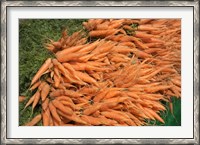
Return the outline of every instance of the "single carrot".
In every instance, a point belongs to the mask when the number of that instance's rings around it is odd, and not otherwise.
[[[155,27],[153,27],[153,25],[146,24],[144,25],[139,25],[137,28],[137,30],[142,31],[154,31],[159,29]]]
[[[50,113],[49,120],[49,126],[54,126],[53,121],[53,119]],[[50,112],[50,111],[49,110],[49,112]]]
[[[48,108],[49,102],[49,98],[46,98],[42,103],[42,108],[44,111]]]
[[[41,84],[41,81],[39,81],[35,83],[29,90],[33,91],[35,89]]]
[[[50,91],[50,86],[47,84],[45,84],[41,91],[41,97],[42,101],[44,101],[48,95]]]
[[[66,114],[71,115],[73,114],[73,110],[70,108],[66,106],[65,106],[59,101],[55,99],[52,101],[52,102],[55,107],[60,110]]]
[[[50,93],[51,98],[52,97],[63,96],[64,95],[76,98],[82,96],[82,94],[81,93],[70,90],[58,90],[58,89],[55,91]]]
[[[31,82],[31,85],[35,83],[42,75],[49,67],[51,64],[51,58],[48,58],[45,62],[40,68],[36,74],[33,78]]]
[[[29,100],[26,104],[23,110],[24,110],[31,104],[32,104],[35,98],[35,93]]]
[[[50,124],[50,112],[48,107],[46,110],[42,110],[42,114],[43,126],[49,126]]]
[[[29,122],[24,125],[25,126],[33,126],[37,124],[42,118],[42,116],[43,115],[39,114],[37,115]]]
[[[32,105],[32,114],[33,112],[33,111],[35,107],[38,103],[40,99],[41,95],[40,91],[38,91],[35,93],[35,97]]]
[[[57,110],[55,106],[54,106],[52,102],[49,103],[49,108],[52,115],[54,119],[55,119],[59,122],[61,122],[61,120],[57,112]]]
[[[61,51],[56,53],[56,57],[59,62],[63,62],[74,61],[80,60],[79,59],[82,55],[82,53],[77,53],[75,52],[67,54],[62,53],[62,51]],[[63,50],[64,51],[69,49],[67,49]],[[78,46],[81,47],[79,49],[83,47]]]

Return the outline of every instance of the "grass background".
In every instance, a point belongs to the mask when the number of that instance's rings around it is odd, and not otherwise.
[[[27,96],[27,99],[23,103],[19,103],[19,125],[22,125],[31,120],[35,116],[41,112],[41,108],[37,105],[32,116],[30,116],[31,112],[31,106],[27,107],[27,109],[23,110],[26,103],[29,99],[35,92],[28,91],[29,85],[30,87],[31,80],[40,67],[48,57],[54,58],[53,54],[44,48],[44,43],[46,43],[49,38],[56,41],[60,38],[62,29],[67,29],[69,35],[76,31],[83,30],[82,22],[87,20],[81,19],[21,19],[19,22],[19,95]],[[181,125],[181,100],[176,98],[177,97],[172,97],[173,106],[174,110],[174,115],[171,114],[169,110],[168,104],[165,102],[162,103],[166,106],[167,110],[161,113],[161,117],[164,119],[165,123],[164,125],[157,121],[147,121],[151,125],[179,126]],[[43,125],[40,121],[37,125]]]

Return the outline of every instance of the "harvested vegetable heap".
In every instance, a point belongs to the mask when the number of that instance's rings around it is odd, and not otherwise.
[[[35,125],[42,119],[43,126],[71,126],[75,125],[80,126],[84,125],[101,126],[135,126],[148,125],[147,120],[157,120],[165,124],[159,113],[167,108],[160,101],[165,101],[171,103],[170,98],[175,95],[178,99],[181,95],[181,60],[180,56],[181,44],[181,21],[177,19],[91,19],[82,24],[88,32],[88,36],[80,31],[68,36],[67,31],[62,31],[62,37],[57,41],[52,41],[45,45],[47,49],[55,54],[55,58],[47,58],[32,80],[30,90],[36,92],[27,102],[25,108],[32,104],[32,113],[37,105],[41,105],[42,109],[41,114],[37,115],[33,120],[24,125]]]

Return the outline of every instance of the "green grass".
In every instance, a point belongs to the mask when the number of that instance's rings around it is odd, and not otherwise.
[[[25,123],[29,121],[35,116],[41,112],[41,108],[37,105],[32,116],[31,116],[31,106],[24,110],[23,109],[28,100],[35,92],[28,91],[29,85],[30,87],[31,80],[40,67],[48,57],[54,58],[54,55],[44,48],[44,43],[48,41],[49,38],[56,41],[61,37],[61,32],[64,28],[68,30],[68,34],[70,35],[74,32],[83,29],[82,22],[87,20],[83,20],[69,19],[71,20],[63,19],[21,19],[19,22],[19,87],[19,95],[27,96],[27,98],[24,102],[19,104],[19,125],[23,125]],[[170,112],[167,103],[163,102],[166,106],[167,110],[161,113],[162,118],[164,118],[165,122],[164,126],[176,126],[181,125],[181,103],[180,99],[176,99],[174,96],[173,100],[174,110],[174,117]],[[164,125],[157,121],[147,121],[152,125]],[[42,125],[40,121],[37,125]]]

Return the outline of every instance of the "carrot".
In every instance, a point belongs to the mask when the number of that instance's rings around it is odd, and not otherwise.
[[[156,113],[152,110],[148,108],[145,108],[145,110],[146,110],[159,121],[163,123],[165,123],[163,119]]]
[[[35,93],[29,100],[26,104],[23,110],[24,110],[31,104],[32,104],[35,98]]]
[[[75,110],[76,107],[74,103],[72,101],[72,103],[68,101],[64,100],[60,100],[61,103],[65,106],[69,107],[73,110]],[[59,100],[58,98],[57,100]]]
[[[95,29],[100,30],[104,30],[108,29],[108,24],[106,23],[104,23],[96,26],[98,27]]]
[[[35,83],[29,90],[33,91],[35,89],[41,84],[41,81],[39,81]]]
[[[42,114],[43,126],[49,126],[50,124],[50,112],[48,107],[45,111],[43,109]]]
[[[73,114],[73,110],[72,112],[71,108],[68,107],[63,105],[61,102],[55,99],[52,101],[52,102],[55,107],[60,110],[66,114],[71,115]]]
[[[53,61],[54,65],[57,66],[61,73],[68,79],[72,82],[73,82],[73,78],[72,80],[69,76],[69,74],[68,70],[66,70],[64,66],[59,62],[58,61],[57,59],[52,59],[52,63]],[[54,67],[54,72],[55,70],[55,68],[57,67]],[[61,76],[59,75],[58,75],[59,77]],[[58,72],[57,74],[59,74]]]
[[[99,40],[94,41],[96,42],[91,43],[88,45],[87,45],[80,50],[79,51],[79,52],[84,53],[88,53],[92,51],[96,48],[97,44],[98,46],[100,42]]]
[[[42,116],[43,115],[39,114],[37,115],[29,122],[24,125],[25,126],[33,126],[37,124],[42,118]]]
[[[59,122],[61,122],[61,120],[57,112],[57,110],[55,106],[54,106],[52,102],[49,103],[49,108],[51,113],[54,118],[55,119]]]
[[[108,30],[92,30],[94,31],[90,31],[89,34],[90,37],[104,37],[106,35],[107,31]]]
[[[148,34],[143,32],[137,31],[136,31],[134,35],[135,37],[140,38],[152,38],[156,36],[154,35]]]
[[[181,81],[179,80],[177,80],[173,78],[172,80],[171,78],[172,83],[178,86],[179,88],[181,85]]]
[[[55,52],[56,51],[56,47],[55,49],[54,45],[50,44],[48,44],[44,46],[45,48],[52,52]]]
[[[45,62],[40,68],[36,74],[33,78],[31,82],[31,85],[35,83],[42,75],[49,67],[51,64],[51,58],[48,58]]]
[[[50,113],[49,120],[49,126],[54,126],[53,121],[53,119]],[[50,111],[49,110],[49,112],[50,112]]]
[[[25,101],[26,99],[26,97],[24,96],[19,96],[19,101],[20,103]]]
[[[101,112],[101,114],[108,118],[116,120],[117,122],[124,121],[128,121],[128,119],[123,116],[122,115],[112,111],[105,111]]]
[[[73,101],[70,97],[66,96],[61,96],[54,98],[61,102],[63,101],[68,102],[73,106],[75,106],[74,102]],[[64,102],[63,105],[65,105]]]
[[[57,52],[56,55],[57,60],[60,62],[65,62],[79,60],[79,57],[83,55],[81,53],[77,53],[73,52],[70,53],[62,52],[66,50],[70,50],[68,49],[70,48],[66,49],[62,51]],[[84,46],[78,46],[80,47],[76,46],[78,49],[79,47],[79,49],[83,47]]]
[[[140,41],[139,40],[138,38],[134,37],[132,37],[132,39],[135,43],[135,44],[139,46],[137,47],[144,49],[148,49],[149,47],[145,44]]]
[[[83,81],[88,83],[93,84],[98,87],[98,82],[97,84],[96,80],[91,77],[86,73],[83,73],[79,71],[76,71],[76,76],[82,80]]]
[[[59,114],[67,119],[74,121],[81,124],[87,125],[88,123],[84,121],[78,116],[76,114],[68,115],[59,110],[58,109],[58,114]]]
[[[55,97],[64,95],[77,98],[78,97],[82,96],[83,95],[79,93],[71,90],[58,90],[57,88],[57,90],[50,93],[51,98],[52,97]]]
[[[145,76],[141,77],[141,79],[146,79],[154,76],[163,70],[170,67],[172,65],[167,65],[162,67],[161,67],[150,74]]]
[[[32,113],[35,107],[38,103],[41,96],[41,94],[38,90],[35,94],[35,96],[32,106]]]
[[[62,45],[61,42],[52,42],[52,45],[56,48],[58,49],[61,48]]]
[[[149,88],[147,88],[143,89],[147,92],[152,93],[162,90],[166,90],[167,89],[172,88],[172,86],[168,85],[164,86],[157,86]]]
[[[82,114],[81,119],[86,122],[90,125],[100,125],[101,123],[100,119],[95,117],[84,115],[83,116]]]
[[[42,103],[42,108],[44,111],[48,108],[49,102],[49,98],[46,98]]]
[[[154,19],[141,19],[139,22],[140,25],[149,23]]]
[[[90,87],[84,87],[80,89],[79,90],[80,93],[85,94],[94,94],[98,92],[96,91],[100,90],[96,87],[94,86]]]
[[[53,78],[54,76],[55,88],[56,88],[60,85],[61,79],[60,77],[55,74],[54,74]]]
[[[107,102],[109,103],[104,102],[104,104],[103,102],[100,108],[101,111],[107,111],[105,110],[110,109],[116,107],[118,104],[118,102]]]
[[[84,115],[88,115],[92,114],[98,110],[100,109],[101,105],[99,104],[94,105],[96,104],[92,105],[93,106],[89,107],[85,110],[83,112]]]
[[[159,29],[155,27],[152,26],[154,25],[150,25],[144,24],[146,25],[139,25],[137,28],[137,30],[144,31],[154,31]]]
[[[113,126],[113,125],[117,124],[117,121],[113,120],[114,119],[109,119],[102,115],[99,116],[101,124],[109,126]]]
[[[86,45],[77,45],[79,46],[74,46],[67,49],[65,49],[56,53],[56,57],[62,57],[66,55],[68,55],[72,53],[76,52],[85,46]],[[59,60],[59,59],[58,58],[58,60]]]
[[[111,98],[117,96],[118,96],[122,93],[119,91],[114,91],[116,90],[112,91],[109,91],[105,96],[103,99],[106,99]]]
[[[44,101],[48,95],[50,91],[50,87],[47,83],[46,86],[45,84],[41,91],[41,97],[42,101]]]
[[[102,97],[106,97],[105,96],[108,92],[109,91],[105,89],[101,89],[103,90],[100,90],[98,94],[94,97],[93,101],[96,102],[98,102],[102,100],[104,98]]]
[[[47,83],[45,81],[41,81],[41,82],[38,88],[38,92],[39,90],[40,92]]]

